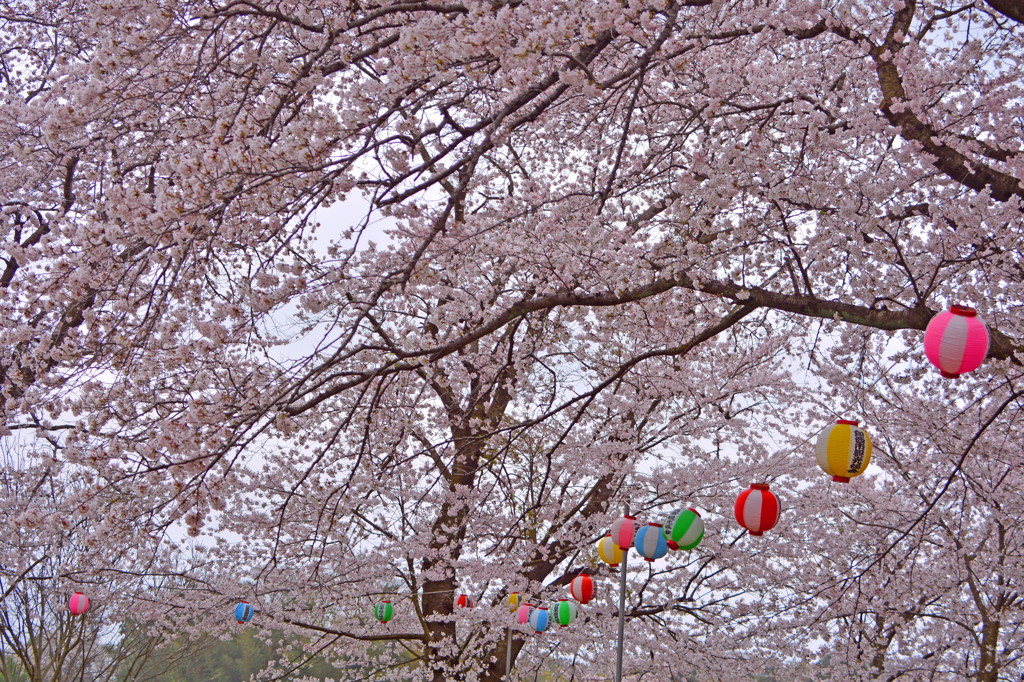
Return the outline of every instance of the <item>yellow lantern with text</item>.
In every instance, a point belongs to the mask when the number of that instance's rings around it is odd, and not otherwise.
[[[857,421],[841,419],[826,428],[819,434],[816,445],[816,456],[819,466],[837,482],[848,483],[852,477],[858,476],[866,469],[870,462],[872,447],[871,440],[865,430],[859,427]]]

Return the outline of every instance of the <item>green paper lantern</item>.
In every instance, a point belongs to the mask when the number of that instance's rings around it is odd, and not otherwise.
[[[567,599],[562,599],[552,603],[550,610],[554,621],[562,627],[567,627],[574,621],[577,615],[577,608],[574,602]]]
[[[392,619],[393,615],[393,606],[389,601],[385,600],[378,603],[374,606],[374,616],[380,623],[386,623]]]
[[[681,549],[690,550],[696,547],[704,536],[705,526],[698,512],[691,508],[686,509],[678,509],[670,512],[664,521],[662,531],[670,549],[675,550]]]

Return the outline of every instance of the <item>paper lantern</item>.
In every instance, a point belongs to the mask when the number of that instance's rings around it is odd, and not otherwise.
[[[699,544],[705,534],[705,525],[700,515],[694,508],[672,510],[666,517],[663,526],[663,533],[666,539],[668,548],[672,550],[691,550]]]
[[[571,601],[566,599],[562,599],[552,603],[551,613],[553,614],[553,620],[562,627],[567,627],[576,619],[577,613],[577,606]]]
[[[520,593],[516,592],[512,592],[507,599],[507,603],[510,612],[516,612],[520,604]]]
[[[870,461],[872,449],[871,439],[863,429],[858,427],[858,421],[838,420],[835,424],[829,425],[819,434],[816,444],[816,456],[819,466],[837,482],[848,483],[852,477],[860,475],[867,467]]]
[[[593,598],[594,590],[594,585],[592,577],[586,573],[581,573],[570,582],[570,592],[571,596],[582,604],[586,604]]]
[[[611,567],[616,567],[622,562],[624,554],[622,549],[615,543],[610,533],[598,541],[598,554],[600,559]]]
[[[770,491],[768,483],[753,483],[750,488],[739,495],[735,505],[735,515],[737,522],[755,536],[759,536],[776,525],[780,515],[781,507],[778,498]]]
[[[635,533],[635,525],[636,517],[626,515],[612,522],[610,535],[617,546],[624,550],[627,550],[632,547]]]
[[[972,308],[953,305],[949,310],[938,314],[927,325],[924,340],[926,357],[934,365],[940,369],[942,377],[956,378],[960,375],[977,369],[983,362],[987,354],[989,345],[989,337],[986,327],[977,317],[976,311]]]
[[[456,601],[456,606],[459,608],[473,608],[475,605],[475,601],[465,594],[460,594]]]
[[[529,603],[524,603],[517,609],[517,622],[520,624],[526,624],[530,622],[530,616],[535,607]]]
[[[667,542],[663,532],[663,526],[658,523],[648,523],[637,531],[635,540],[637,552],[643,556],[647,561],[651,562],[666,555],[668,551]]]
[[[71,597],[69,601],[69,606],[70,612],[74,615],[82,615],[88,610],[90,603],[89,597],[80,592],[76,591]]]
[[[529,624],[538,633],[545,631],[549,625],[550,621],[549,613],[547,607],[537,607],[532,610],[529,617]]]
[[[252,618],[254,614],[254,609],[248,602],[242,601],[236,605],[234,613],[235,620],[240,624],[248,623]]]
[[[374,616],[380,623],[386,623],[392,619],[393,615],[393,606],[390,601],[384,600],[374,605]]]

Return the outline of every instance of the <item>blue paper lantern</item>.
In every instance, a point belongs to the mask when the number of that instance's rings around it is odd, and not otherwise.
[[[529,617],[529,621],[534,630],[539,633],[545,631],[548,627],[550,623],[550,618],[548,610],[546,607],[537,607],[532,610]]]
[[[240,624],[248,623],[252,618],[255,612],[252,606],[248,602],[242,601],[236,605],[234,613],[235,620]]]
[[[637,531],[634,542],[634,545],[638,553],[642,555],[647,561],[651,562],[666,555],[668,551],[667,539],[664,537],[662,524],[654,523],[648,523]]]

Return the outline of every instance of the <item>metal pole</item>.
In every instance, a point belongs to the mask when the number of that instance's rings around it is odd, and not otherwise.
[[[512,646],[511,633],[511,628],[509,627],[506,632],[507,633],[506,640],[506,653],[505,676],[506,681],[510,680]]]
[[[621,566],[620,578],[619,611],[616,666],[615,682],[622,682],[623,655],[625,612],[626,580],[627,576],[627,565],[629,550],[624,548]],[[624,515],[629,515],[629,510],[628,505],[624,507]]]
[[[622,682],[623,655],[625,610],[626,580],[627,570],[628,550],[623,550],[623,557],[621,565],[620,582],[619,607],[618,633],[617,646],[616,674],[615,678],[616,682]]]

